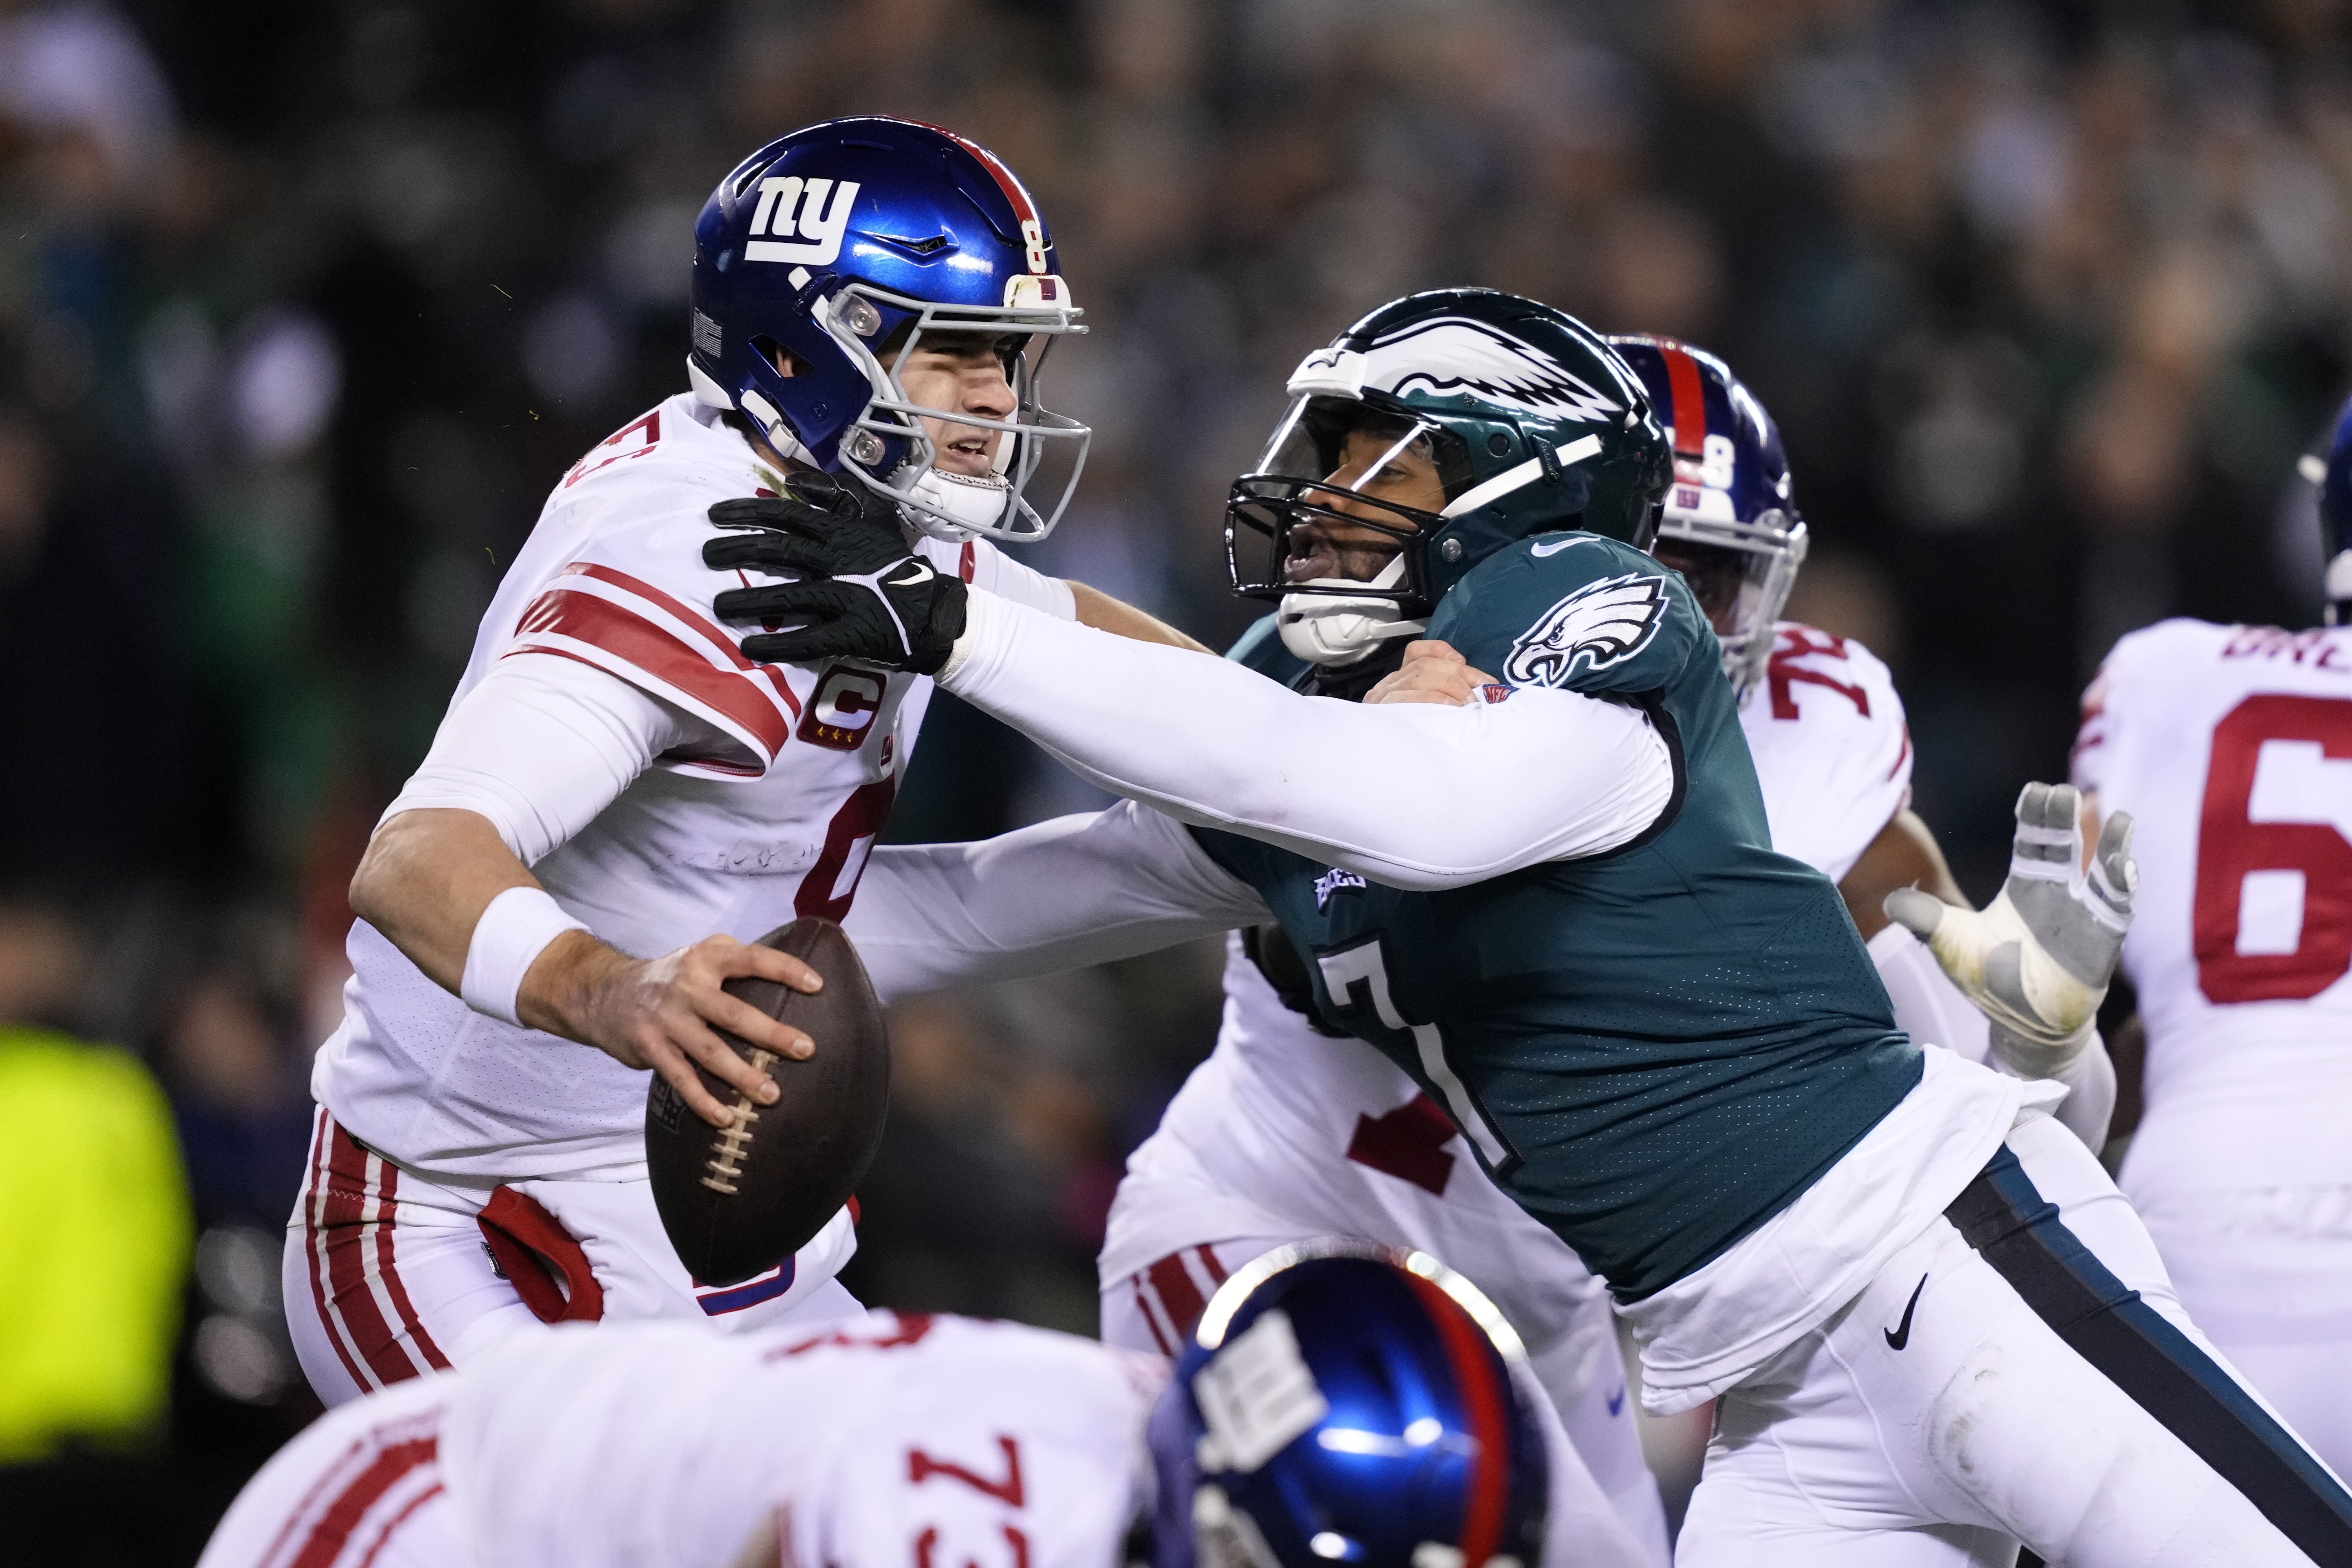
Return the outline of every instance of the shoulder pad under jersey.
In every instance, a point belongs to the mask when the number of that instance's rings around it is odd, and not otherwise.
[[[1842,879],[1892,816],[1908,804],[1913,760],[1905,711],[1885,666],[1858,641],[1795,623],[1778,623],[1764,677],[1749,692],[1739,714],[1765,798],[1775,849],[1814,866],[1833,880]]]
[[[751,663],[737,648],[738,631],[720,622],[711,609],[717,593],[764,579],[704,565],[701,546],[715,531],[706,513],[715,500],[761,492],[766,476],[739,436],[693,420],[683,398],[672,398],[593,449],[561,484],[539,526],[564,529],[563,563],[538,585],[497,657],[527,651],[554,652],[593,666],[697,715],[735,738],[764,770],[785,742],[798,712],[782,668]]]
[[[1665,688],[1685,671],[1695,654],[1720,661],[1717,639],[1679,574],[1628,545],[1591,533],[1543,533],[1517,542],[1480,563],[1443,600],[1432,616],[1427,636],[1451,643],[1469,662],[1512,686],[1546,686],[1594,693],[1654,691]]]

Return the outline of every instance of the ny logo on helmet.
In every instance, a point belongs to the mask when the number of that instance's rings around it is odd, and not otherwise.
[[[1628,574],[1586,584],[1557,604],[1513,645],[1505,665],[1505,679],[1517,685],[1562,687],[1580,668],[1604,670],[1636,656],[1652,641],[1664,617],[1666,597],[1662,576]]]
[[[805,266],[825,266],[836,260],[860,184],[784,176],[762,179],[745,250],[746,260],[797,263]],[[780,237],[761,240],[762,233]],[[797,233],[798,242],[788,242]]]

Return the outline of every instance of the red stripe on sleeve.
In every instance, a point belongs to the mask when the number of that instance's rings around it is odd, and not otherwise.
[[[1190,1338],[1207,1305],[1179,1254],[1167,1257],[1150,1266],[1145,1274],[1167,1313],[1171,1326],[1181,1338]]]
[[[1171,1349],[1154,1315],[1152,1296],[1145,1288],[1142,1276],[1129,1276],[1129,1283],[1133,1293],[1138,1312],[1163,1356],[1173,1358],[1178,1352],[1178,1349]]]
[[[446,1488],[436,1481],[411,1498],[386,1524],[358,1564],[356,1568],[372,1568],[385,1547],[398,1531],[421,1507],[444,1494]]]
[[[398,1482],[423,1465],[436,1462],[437,1438],[428,1436],[386,1447],[330,1505],[310,1531],[288,1568],[328,1568],[337,1560],[365,1513]]]
[[[733,721],[758,742],[771,762],[789,738],[791,721],[760,686],[743,672],[717,669],[703,656],[665,628],[614,602],[589,593],[557,586],[542,594],[525,613],[518,626],[518,637],[550,632],[596,647]]]
[[[1698,367],[1689,353],[1677,345],[1661,344],[1661,352],[1668,372],[1675,453],[1696,458],[1702,456],[1706,427],[1703,384]]]
[[[776,667],[756,664],[741,656],[737,638],[688,605],[653,584],[613,568],[588,563],[576,563],[565,570],[598,579],[625,589],[662,608],[699,632],[720,656],[732,662],[738,669],[765,675],[794,718],[799,715],[800,704]]]
[[[1407,1276],[1407,1283],[1423,1300],[1444,1343],[1475,1446],[1459,1545],[1465,1563],[1485,1564],[1499,1546],[1507,1495],[1508,1455],[1505,1401],[1495,1351],[1464,1309],[1436,1285],[1416,1276]]]

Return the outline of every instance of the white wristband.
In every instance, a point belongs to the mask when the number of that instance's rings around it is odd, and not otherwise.
[[[521,1027],[517,1010],[519,988],[532,963],[554,939],[568,931],[588,929],[584,923],[568,915],[547,892],[536,887],[512,887],[497,895],[484,910],[471,935],[459,994],[472,1010]]]

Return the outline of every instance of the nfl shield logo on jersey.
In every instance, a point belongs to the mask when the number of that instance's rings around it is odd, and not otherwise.
[[[1662,576],[1628,574],[1587,584],[1559,602],[1514,644],[1505,665],[1505,679],[1517,685],[1563,686],[1580,668],[1604,670],[1639,653],[1653,637],[1664,617],[1666,597]]]

